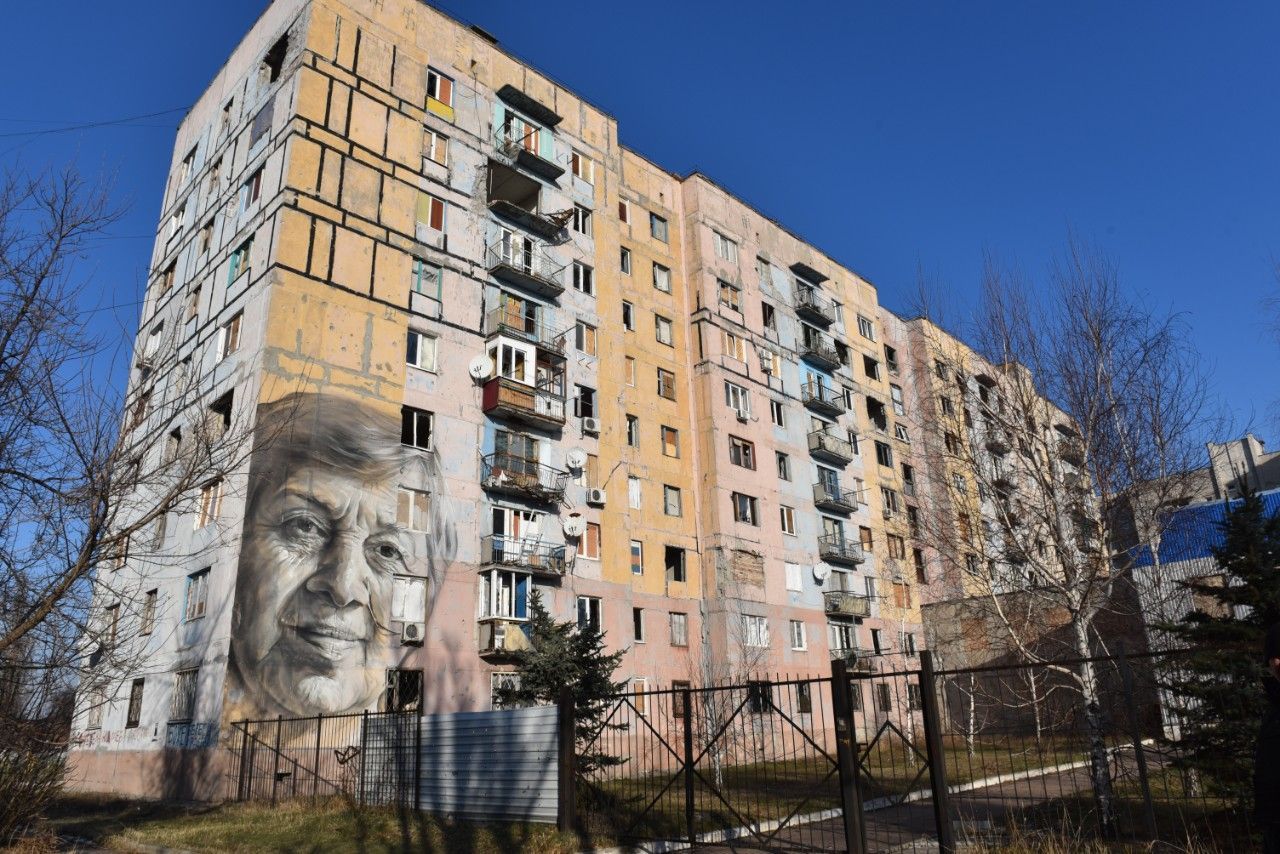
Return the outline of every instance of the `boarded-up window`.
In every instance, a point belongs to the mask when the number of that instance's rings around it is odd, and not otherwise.
[[[263,106],[255,116],[251,125],[250,142],[251,146],[255,144],[269,132],[272,123],[274,106],[274,94]]]
[[[445,227],[445,201],[426,192],[419,192],[416,211],[416,220],[434,230],[443,231]]]

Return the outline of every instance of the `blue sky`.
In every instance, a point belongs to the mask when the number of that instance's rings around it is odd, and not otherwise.
[[[1272,267],[1280,258],[1280,115],[1274,106],[1280,75],[1274,45],[1280,29],[1280,4],[965,3],[651,2],[622,5],[543,0],[539,3],[450,0],[445,10],[491,31],[504,47],[618,117],[621,141],[675,172],[699,169],[877,284],[888,307],[907,309],[921,268],[963,309],[975,296],[985,251],[1040,273],[1072,230],[1116,257],[1125,283],[1157,307],[1184,312],[1213,376],[1216,393],[1241,427],[1249,423],[1280,448],[1280,346],[1267,328],[1263,299],[1279,293]],[[153,113],[190,105],[264,6],[262,0],[185,3],[146,1],[115,4],[10,4],[0,78],[8,81],[0,108],[0,161],[38,167],[76,159],[84,170],[110,174],[128,214],[82,263],[96,286],[94,322],[107,334],[134,328],[178,113],[113,127],[38,136],[14,136],[51,127]]]

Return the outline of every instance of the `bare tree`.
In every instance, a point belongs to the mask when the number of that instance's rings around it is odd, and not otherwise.
[[[1182,475],[1199,464],[1208,411],[1206,382],[1181,319],[1146,308],[1124,294],[1115,265],[1103,255],[1074,241],[1043,283],[989,261],[984,276],[983,305],[974,324],[972,349],[930,322],[921,323],[916,370],[930,397],[917,414],[932,501],[922,514],[922,529],[944,571],[939,589],[950,619],[974,621],[1012,661],[1038,665],[1055,676],[1051,683],[1025,686],[1038,729],[1046,691],[1071,690],[1088,734],[1093,789],[1104,822],[1113,814],[1098,669],[1090,661],[1068,666],[1054,661],[1112,651],[1114,641],[1139,620],[1129,583],[1136,558],[1145,551],[1157,561],[1168,509],[1185,501],[1189,487]]]

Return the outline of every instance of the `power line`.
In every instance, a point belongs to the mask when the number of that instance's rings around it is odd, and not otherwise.
[[[137,121],[185,111],[188,107],[180,107],[152,113],[123,118],[69,125],[61,127],[30,131],[16,131],[0,133],[0,138],[47,135],[110,126],[122,125]]]

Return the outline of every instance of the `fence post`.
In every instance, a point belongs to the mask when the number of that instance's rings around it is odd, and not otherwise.
[[[832,659],[832,709],[835,726],[836,749],[846,850],[852,854],[864,854],[866,849],[862,817],[862,809],[855,748],[855,735],[846,662],[841,658]]]
[[[318,793],[318,786],[320,771],[320,762],[323,719],[323,714],[317,714],[317,722],[313,771],[313,799]]]
[[[682,692],[681,699],[684,721],[683,741],[684,761],[685,816],[687,840],[692,847],[696,842],[694,799],[694,767],[692,705],[691,688],[685,688]]]
[[[279,768],[281,753],[281,743],[282,715],[277,715],[277,729],[274,750],[272,789],[271,802],[273,806],[276,804],[277,796],[277,787],[279,779]]]
[[[921,665],[920,675],[922,708],[925,730],[926,748],[930,769],[931,789],[940,854],[951,854],[956,850],[950,816],[949,795],[946,779],[946,756],[941,737],[940,714],[931,651],[923,650],[920,655]]]
[[[246,776],[248,768],[248,764],[249,748],[248,721],[242,721],[242,733],[240,757],[240,767],[238,784],[237,789],[237,800],[243,801],[247,800],[246,785]]]
[[[1157,841],[1158,831],[1151,793],[1147,764],[1137,717],[1133,672],[1125,653],[1124,645],[1121,641],[1117,647],[1117,655],[1121,672],[1125,702],[1129,719],[1131,741],[1135,756],[1144,806],[1144,816],[1150,840]]]
[[[420,803],[422,768],[422,727],[423,719],[420,711],[413,719],[415,730],[414,742],[415,748],[415,762],[414,785],[413,803],[415,811],[420,809]]]
[[[576,798],[575,775],[576,741],[576,713],[573,695],[567,686],[562,686],[558,699],[558,799],[557,826],[559,830],[567,832],[572,831],[576,824]]]
[[[370,769],[367,753],[367,740],[369,713],[367,709],[362,712],[361,723],[360,750],[358,793],[358,802],[362,807],[365,803],[365,779]]]

